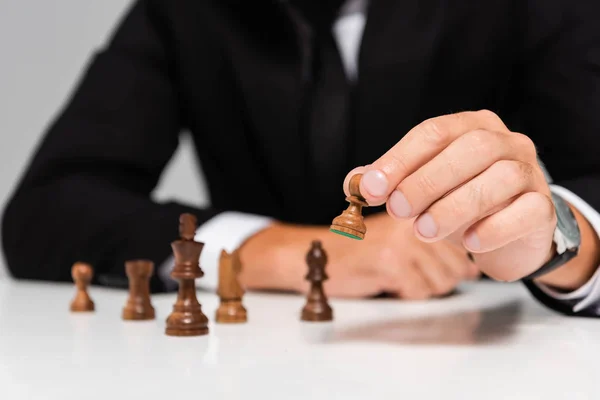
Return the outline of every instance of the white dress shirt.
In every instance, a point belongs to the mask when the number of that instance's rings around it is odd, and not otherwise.
[[[214,217],[202,225],[197,231],[195,240],[206,243],[199,262],[206,275],[197,281],[197,286],[209,290],[216,290],[218,283],[218,266],[221,249],[231,252],[237,248],[248,238],[259,231],[268,227],[272,221],[269,217],[235,212],[224,212]],[[367,0],[347,0],[342,7],[333,27],[333,32],[336,39],[346,74],[350,81],[355,81],[359,74],[357,60],[366,19],[366,12]],[[591,279],[579,289],[568,293],[559,292],[539,283],[538,287],[548,295],[558,300],[577,301],[572,309],[576,312],[589,306],[600,299],[600,268]],[[575,207],[590,223],[596,232],[600,234],[600,214],[577,195],[560,186],[551,185],[551,191]],[[169,276],[173,261],[169,258],[159,269],[159,274],[168,285],[176,285]]]

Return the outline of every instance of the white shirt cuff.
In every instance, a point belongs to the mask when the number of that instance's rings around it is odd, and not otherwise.
[[[254,234],[268,227],[274,221],[269,217],[237,212],[224,212],[217,215],[203,224],[198,228],[194,239],[205,244],[199,260],[204,276],[196,281],[196,287],[208,290],[216,290],[218,283],[218,276],[219,260],[221,251],[233,252],[245,241]],[[173,258],[172,256],[159,267],[159,275],[169,289],[176,288],[178,284],[170,278],[170,273],[173,267]]]
[[[582,286],[576,290],[571,292],[560,292],[540,283],[535,283],[544,293],[557,300],[568,301],[578,301],[573,307],[573,312],[578,312],[588,307],[596,302],[600,302],[600,267],[589,280]],[[600,235],[600,214],[586,202],[574,193],[565,188],[555,185],[550,185],[551,191],[569,203],[579,211],[587,220],[595,231]]]

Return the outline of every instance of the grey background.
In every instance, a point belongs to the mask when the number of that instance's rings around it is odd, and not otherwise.
[[[0,161],[0,206],[3,210],[8,199],[46,128],[67,101],[92,52],[101,49],[121,17],[132,2],[127,0],[0,0]],[[158,200],[175,198],[190,204],[207,205],[207,197],[203,177],[196,172],[196,160],[188,139],[184,134],[179,148],[161,179],[159,186],[153,196]],[[6,276],[4,265],[0,262],[0,277]]]

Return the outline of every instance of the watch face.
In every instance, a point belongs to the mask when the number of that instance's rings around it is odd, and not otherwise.
[[[558,196],[552,194],[557,216],[557,223],[559,231],[561,232],[571,245],[579,246],[581,240],[579,227],[572,211],[566,202]]]

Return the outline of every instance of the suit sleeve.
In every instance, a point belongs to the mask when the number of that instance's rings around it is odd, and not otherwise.
[[[124,262],[130,259],[147,258],[159,266],[171,253],[170,243],[178,237],[178,216],[184,212],[194,212],[201,224],[218,213],[212,209],[201,210],[175,203],[159,204],[151,200],[151,195],[165,166],[176,150],[180,130],[184,127],[172,81],[171,60],[165,34],[167,27],[150,0],[140,0],[135,3],[118,26],[106,47],[94,55],[69,101],[50,126],[24,174],[3,215],[2,232],[4,252],[9,270],[15,278],[58,281],[69,281],[72,262],[83,261],[91,263],[95,270],[94,283],[110,286],[125,286]],[[150,286],[153,291],[163,291],[163,285],[155,272]]]
[[[600,11],[600,1],[586,0],[575,3],[561,0],[551,2],[534,0],[528,3],[530,7],[528,24],[530,45],[524,55],[526,68],[523,77],[523,88],[520,113],[523,131],[533,137],[539,152],[539,157],[545,164],[556,185],[565,188],[578,196],[596,211],[600,211],[600,93],[600,24],[596,21]],[[550,308],[567,315],[588,316],[599,316],[598,311],[600,304],[591,304],[585,309],[574,311],[572,302],[557,300],[531,283],[526,283],[527,287],[537,299]]]

